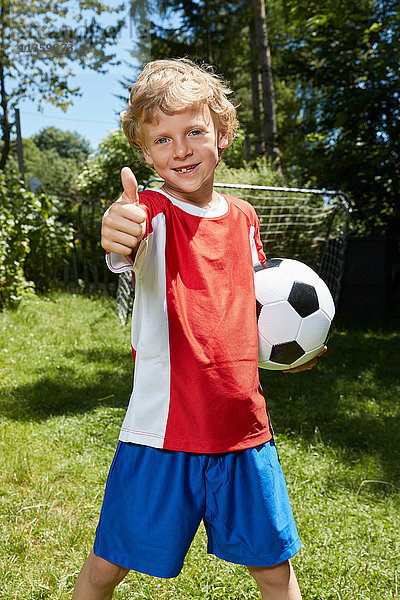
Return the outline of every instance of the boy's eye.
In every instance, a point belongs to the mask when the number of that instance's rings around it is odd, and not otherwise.
[[[190,132],[190,135],[192,135],[196,136],[201,134],[203,132],[200,130],[194,130]]]
[[[157,139],[155,143],[158,144],[163,144],[167,142],[167,138],[166,137],[162,137],[162,138]]]

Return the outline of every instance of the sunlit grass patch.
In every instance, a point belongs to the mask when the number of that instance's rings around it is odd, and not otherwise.
[[[108,471],[131,390],[132,372],[129,328],[120,326],[112,300],[57,294],[50,298],[30,298],[17,310],[0,313],[0,531],[1,541],[0,598],[4,600],[70,600],[76,576],[93,542]],[[400,432],[399,335],[395,327],[362,329],[340,325],[331,337],[328,351],[314,371],[295,375],[262,372],[262,381],[276,434],[277,443],[303,547],[293,561],[305,600],[397,600],[400,581]],[[132,572],[113,595],[120,600],[144,599],[161,600],[219,599],[232,600],[259,599],[259,594],[245,567],[231,565],[206,554],[206,534],[201,526],[190,549],[182,574],[174,580],[160,580]]]

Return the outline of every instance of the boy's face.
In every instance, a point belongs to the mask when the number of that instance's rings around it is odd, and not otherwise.
[[[157,173],[165,182],[163,188],[175,198],[204,207],[210,206],[214,199],[213,192],[213,182],[214,172],[219,160],[218,148],[225,148],[228,144],[228,137],[217,132],[208,106],[201,106],[187,109],[169,116],[159,110],[153,123],[142,123],[142,129],[144,141],[143,150],[144,156],[147,163],[153,165]]]

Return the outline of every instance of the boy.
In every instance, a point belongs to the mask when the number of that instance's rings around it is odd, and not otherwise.
[[[132,348],[135,360],[134,387],[107,484],[93,551],[88,557],[76,582],[74,600],[111,600],[113,589],[131,569],[163,578],[176,577],[202,518],[208,534],[208,552],[231,562],[246,565],[259,586],[262,600],[298,600],[302,597],[289,559],[301,548],[258,376],[256,313],[253,268],[265,260],[255,211],[248,203],[213,191],[213,176],[223,150],[229,146],[236,134],[236,110],[226,97],[231,91],[213,74],[185,59],[155,61],[147,65],[132,87],[129,106],[122,114],[124,132],[133,146],[141,148],[145,159],[165,182],[161,189],[138,193],[136,181],[129,168],[122,169],[123,196],[105,213],[102,230],[102,246],[107,252],[107,263],[114,272],[134,270],[136,290],[132,324]],[[312,368],[314,360],[302,368]]]

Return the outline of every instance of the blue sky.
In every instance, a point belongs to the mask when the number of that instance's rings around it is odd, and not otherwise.
[[[50,104],[44,104],[40,113],[35,102],[25,100],[19,104],[22,137],[30,137],[44,127],[53,126],[64,130],[77,131],[90,141],[94,149],[109,131],[119,126],[119,119],[116,113],[123,109],[123,105],[119,99],[114,96],[123,94],[123,88],[119,82],[123,79],[129,78],[130,69],[123,61],[133,62],[128,49],[132,49],[135,38],[135,26],[128,18],[126,25],[120,34],[115,49],[117,58],[122,61],[120,65],[109,68],[107,74],[103,75],[89,70],[75,69],[76,76],[71,81],[72,85],[81,87],[82,96],[73,99],[73,105],[69,107],[65,113],[60,109]],[[102,17],[101,22],[110,24],[117,20],[112,16]],[[108,4],[113,5],[118,3],[109,0]]]

